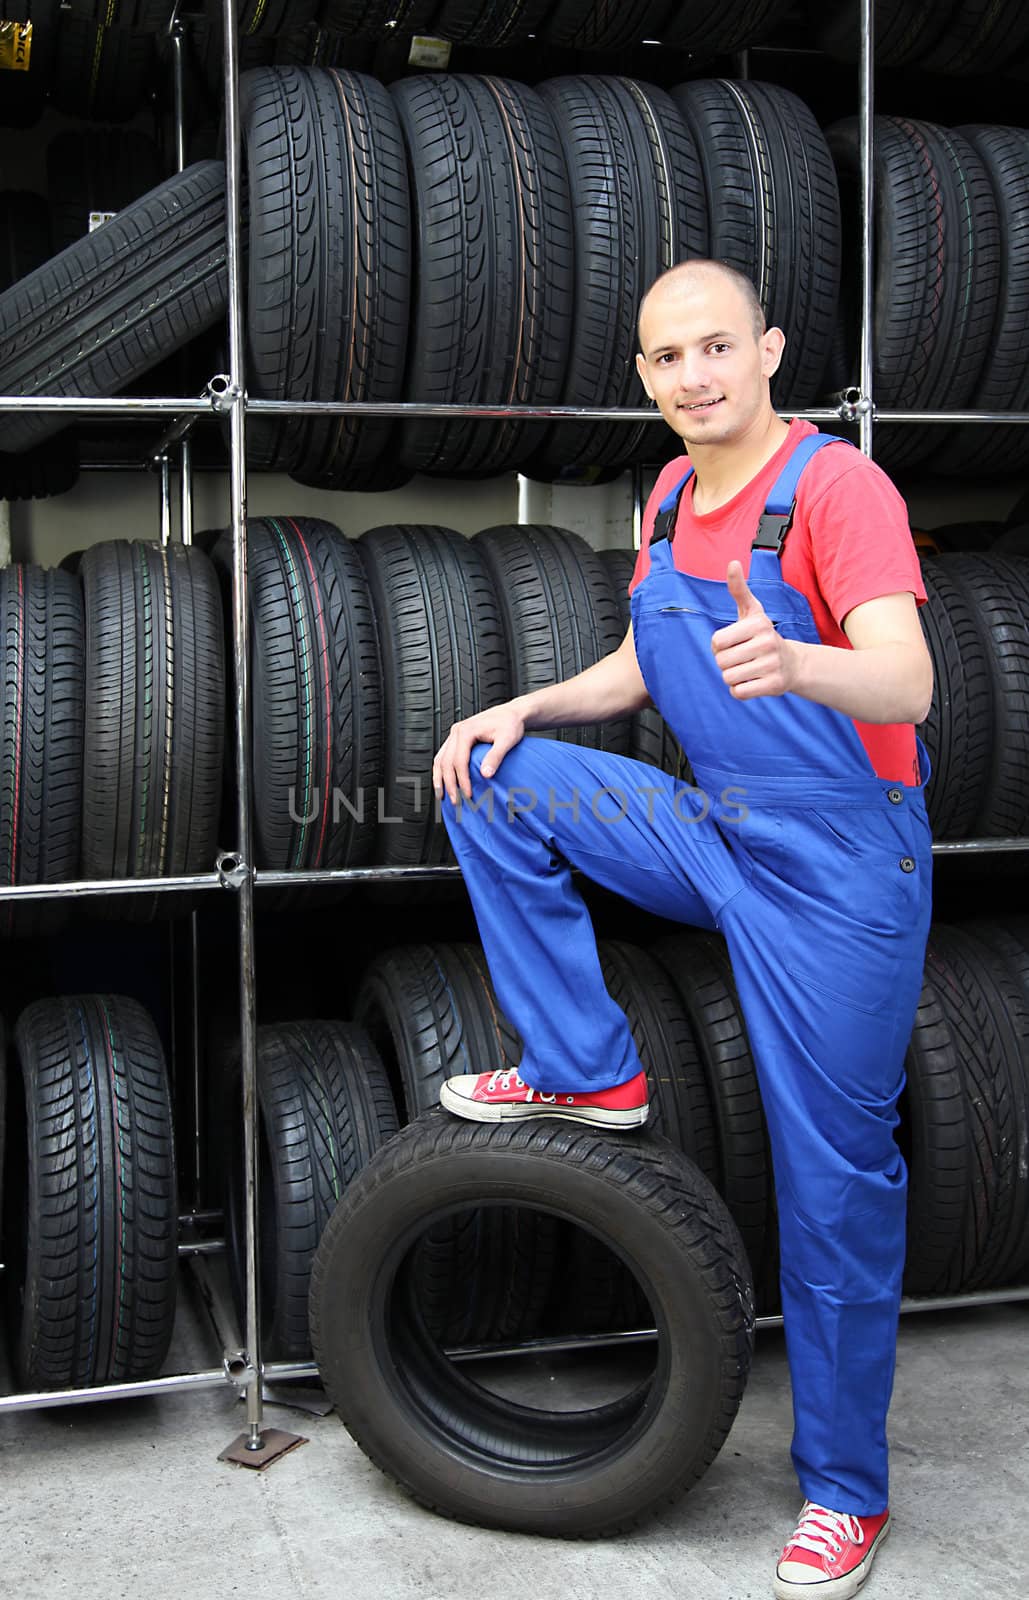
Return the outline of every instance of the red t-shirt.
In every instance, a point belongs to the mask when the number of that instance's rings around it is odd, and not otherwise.
[[[829,445],[818,451],[805,468],[798,484],[796,514],[785,542],[781,564],[783,579],[806,596],[822,643],[852,649],[841,624],[849,611],[858,604],[896,592],[910,591],[921,605],[926,597],[905,503],[887,475],[858,449]],[[726,504],[702,516],[693,511],[690,487],[682,497],[672,549],[676,566],[694,576],[725,581],[729,560],[738,559],[748,575],[751,545],[770,490],[799,438],[817,431],[811,422],[794,418],[782,446],[752,481]],[[910,724],[873,724],[854,721],[875,773],[884,780],[911,785],[919,782],[914,727]],[[689,459],[680,456],[663,467],[646,508],[641,546],[629,592],[649,571],[649,540],[658,505],[682,477]]]

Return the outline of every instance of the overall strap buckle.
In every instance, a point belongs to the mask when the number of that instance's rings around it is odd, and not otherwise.
[[[796,506],[795,500],[787,512],[775,512],[766,510],[759,519],[757,534],[752,542],[751,551],[770,550],[780,557],[788,531],[791,527]]]
[[[648,544],[652,545],[666,539],[670,542],[674,539],[675,526],[682,497],[688,483],[693,476],[693,469],[691,466],[683,477],[663,499],[655,516],[652,532]]]
[[[796,445],[768,495],[765,510],[759,520],[757,532],[751,546],[751,551],[770,550],[780,556],[796,510],[796,491],[802,472],[814,455],[823,447],[832,443],[850,443],[837,435],[818,433],[804,436]]]

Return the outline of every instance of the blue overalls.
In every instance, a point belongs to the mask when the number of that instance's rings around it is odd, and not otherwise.
[[[565,743],[528,737],[507,754],[492,780],[479,773],[487,744],[472,751],[473,800],[444,805],[445,820],[470,894],[499,1002],[523,1038],[522,1078],[542,1091],[588,1091],[627,1080],[641,1069],[626,1019],[604,989],[590,917],[572,881],[570,867],[662,916],[724,933],[757,1069],[773,1154],[781,1243],[781,1289],[794,1404],[793,1459],[805,1497],[839,1512],[874,1516],[888,1505],[886,1418],[892,1387],[905,1238],[907,1172],[893,1136],[904,1058],[919,998],[931,903],[931,838],[923,797],[929,762],[919,740],[920,787],[879,780],[850,717],[793,695],[736,700],[725,685],[711,648],[711,635],[739,615],[725,582],[688,576],[674,566],[670,545],[686,477],[659,507],[650,546],[651,568],[631,598],[636,653],[648,691],[691,760],[695,789],[645,764]],[[831,435],[802,438],[773,489],[752,548],[748,585],[785,638],[820,643],[807,599],[782,579],[779,561],[802,468]]]

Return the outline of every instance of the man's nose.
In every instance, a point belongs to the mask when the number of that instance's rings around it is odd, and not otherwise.
[[[707,387],[709,380],[706,363],[702,355],[693,355],[686,353],[683,357],[679,370],[680,386],[686,392],[701,390]]]

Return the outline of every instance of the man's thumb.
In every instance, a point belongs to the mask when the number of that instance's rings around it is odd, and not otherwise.
[[[743,574],[742,563],[734,560],[729,563],[727,574],[727,584],[730,592],[737,604],[740,618],[763,611],[761,604],[749,589]]]

